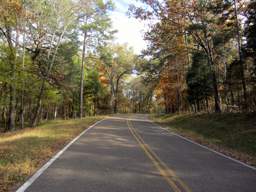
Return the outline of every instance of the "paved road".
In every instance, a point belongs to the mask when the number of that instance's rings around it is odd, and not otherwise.
[[[33,183],[26,191],[31,192],[145,192],[208,192],[256,192],[256,171],[185,140],[160,128],[154,124],[148,121],[145,115],[123,115],[110,119],[104,120],[91,129],[73,144],[37,179]]]

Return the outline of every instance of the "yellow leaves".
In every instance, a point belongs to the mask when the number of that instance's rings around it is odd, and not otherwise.
[[[22,5],[20,0],[1,0],[0,3],[0,11],[1,13],[0,18],[0,22],[3,22],[5,26],[11,25],[15,25],[17,21],[17,20],[22,13]]]
[[[22,5],[20,0],[1,0],[0,3],[1,1],[0,10],[2,14],[3,12],[2,16],[7,16],[12,14],[16,14],[17,15],[21,13],[22,9]]]
[[[178,101],[181,98],[178,98],[180,93],[185,94],[186,81],[185,80],[185,75],[186,69],[185,71],[184,67],[186,64],[186,56],[183,51],[168,61],[168,62],[167,66],[163,69],[161,73],[159,82],[155,91],[155,93],[156,99],[159,105],[168,106],[175,105]],[[180,41],[184,41],[181,38]]]

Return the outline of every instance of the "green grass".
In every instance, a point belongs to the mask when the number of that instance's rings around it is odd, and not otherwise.
[[[209,146],[215,149],[251,164],[256,165],[256,113],[244,114],[229,114],[197,114],[175,115],[170,115],[154,116],[153,119],[157,122],[165,126],[168,126],[173,131],[177,132],[182,135],[190,138],[198,142]]]
[[[51,157],[59,150],[68,142],[80,133],[85,129],[98,120],[103,118],[101,117],[89,117],[84,119],[70,120],[59,120],[47,122],[36,128],[30,128],[14,132],[4,134],[0,134],[0,191],[9,191],[13,189],[23,182],[31,175]]]

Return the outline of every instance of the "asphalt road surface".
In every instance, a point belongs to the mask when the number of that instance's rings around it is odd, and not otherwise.
[[[102,121],[95,126],[83,135],[74,143],[25,190],[29,192],[145,192],[237,192],[256,192],[256,170],[229,159],[200,146],[192,143],[184,139],[161,128],[147,120],[147,115],[120,115]]]

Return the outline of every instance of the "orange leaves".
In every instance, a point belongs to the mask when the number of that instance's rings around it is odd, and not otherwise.
[[[1,0],[0,3],[0,14],[1,12],[0,18],[0,22],[2,22],[6,25],[4,26],[9,26],[16,25],[17,21],[17,20],[22,13],[22,5],[20,0]]]
[[[16,16],[20,14],[22,10],[22,5],[20,0],[1,0],[1,5],[0,7],[1,15],[6,17],[7,16],[13,14],[17,15]]]
[[[103,63],[99,62],[98,61],[98,66],[97,66],[99,74],[99,81],[102,85],[103,86],[105,87],[108,86],[109,82],[109,80],[106,76],[107,70],[106,72],[106,68]]]
[[[176,55],[174,58],[169,60],[167,66],[163,69],[161,73],[159,82],[155,92],[156,99],[159,105],[164,106],[165,106],[166,109],[171,107],[171,105],[174,110],[174,108],[178,109],[181,101],[181,97],[184,93],[185,95],[185,90],[186,84],[185,77],[186,69],[185,71],[186,60],[184,54],[181,53]]]
[[[5,8],[5,10],[12,10],[17,12],[21,11],[22,7],[21,5],[21,1],[19,0],[1,0],[1,8]]]
[[[103,75],[100,75],[99,78],[100,83],[104,86],[107,86],[109,84],[109,80]]]

